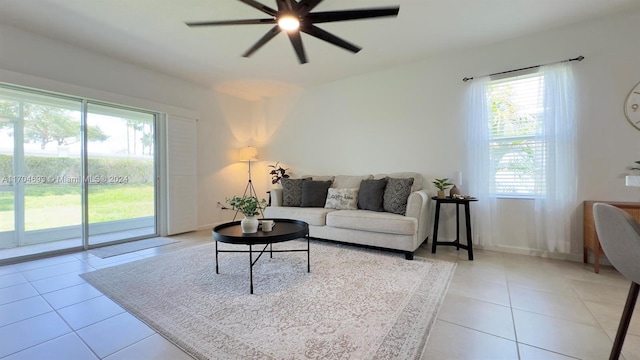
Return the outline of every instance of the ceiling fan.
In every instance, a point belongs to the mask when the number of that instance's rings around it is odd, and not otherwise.
[[[307,57],[303,46],[300,31],[357,54],[361,48],[338,37],[314,25],[313,24],[371,18],[397,16],[400,7],[376,8],[318,12],[311,12],[322,0],[276,0],[277,6],[276,10],[254,0],[238,0],[269,15],[270,18],[220,21],[185,22],[190,27],[229,25],[276,24],[262,38],[243,54],[244,57],[249,57],[260,48],[282,31],[286,31],[301,64],[307,63]]]

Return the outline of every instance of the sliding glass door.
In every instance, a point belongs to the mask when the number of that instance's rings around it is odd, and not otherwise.
[[[89,103],[87,121],[88,134],[87,151],[89,183],[88,188],[89,245],[136,237],[148,236],[156,233],[155,220],[156,199],[155,194],[155,115],[106,105]]]
[[[80,226],[82,218],[82,190],[80,182],[74,180],[80,178],[82,174],[80,156],[81,124],[80,111],[82,107],[81,101],[69,99],[32,95],[32,97],[21,102],[23,110],[21,118],[23,140],[20,144],[20,121],[14,132],[15,145],[21,145],[24,151],[22,155],[18,146],[16,153],[15,170],[20,176],[15,178],[16,196],[16,208],[24,207],[24,223],[17,219],[16,227],[24,230],[24,237],[18,236],[21,246],[46,243],[57,241],[68,241],[68,246],[82,246]]]
[[[0,249],[4,249],[64,241],[64,247],[75,247],[82,246],[80,225],[82,217],[81,198],[82,188],[78,182],[73,183],[65,180],[81,176],[80,148],[81,131],[80,112],[83,104],[80,100],[58,96],[50,96],[27,92],[9,88],[0,88],[0,173]],[[41,249],[52,249],[50,245]]]
[[[14,175],[13,167],[14,157],[14,144],[12,136],[14,132],[14,118],[13,113],[9,111],[5,101],[0,100],[0,249],[7,248],[12,248],[16,246],[15,225],[15,210],[14,197],[15,187],[12,180]]]
[[[0,84],[0,260],[42,252],[62,250],[156,235],[156,167],[155,154],[156,114],[92,102],[87,100],[28,90]]]

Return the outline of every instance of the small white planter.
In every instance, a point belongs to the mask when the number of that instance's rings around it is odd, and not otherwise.
[[[242,232],[245,233],[255,233],[259,230],[258,229],[259,222],[256,216],[250,216],[246,217],[241,220],[241,224]]]

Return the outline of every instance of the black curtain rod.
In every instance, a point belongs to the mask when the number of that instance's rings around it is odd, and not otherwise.
[[[568,59],[552,63],[538,65],[521,68],[517,69],[500,72],[491,74],[485,76],[492,76],[510,73],[525,70],[536,68],[543,66],[548,65],[565,62],[578,61],[582,61],[585,57],[581,55],[575,58],[569,59]],[[469,81],[474,79],[474,77],[466,77],[462,79],[465,82]]]

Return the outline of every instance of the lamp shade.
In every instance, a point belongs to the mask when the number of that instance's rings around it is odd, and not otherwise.
[[[253,161],[257,160],[258,156],[258,152],[257,148],[250,146],[246,146],[248,147],[243,147],[240,151],[240,161]]]

